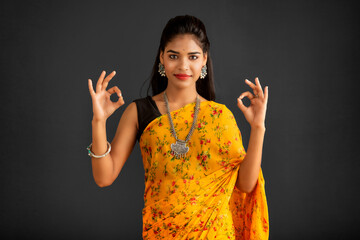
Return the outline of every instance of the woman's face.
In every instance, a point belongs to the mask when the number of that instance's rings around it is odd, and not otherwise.
[[[202,67],[206,64],[207,58],[207,54],[204,55],[202,50],[195,40],[195,36],[191,34],[185,34],[183,35],[179,35],[175,37],[169,42],[167,44],[164,50],[164,52],[160,51],[160,62],[164,65],[165,69],[165,73],[168,79],[168,85],[171,84],[178,88],[185,88],[194,85],[198,79],[199,79]],[[175,76],[179,74],[185,74],[191,76],[183,78],[180,76]]]

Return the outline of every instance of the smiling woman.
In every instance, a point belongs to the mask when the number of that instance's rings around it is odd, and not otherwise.
[[[207,53],[204,53],[196,41],[196,37],[191,34],[182,34],[174,37],[166,46],[164,51],[160,51],[160,61],[164,68],[165,73],[168,81],[168,91],[171,92],[173,87],[176,92],[180,88],[185,88],[190,90],[189,85],[194,85],[200,76],[201,70],[206,65],[207,57]],[[192,96],[196,93],[193,91]],[[185,81],[178,81],[180,80],[187,80]],[[191,88],[195,91],[197,89]]]
[[[137,140],[140,147],[145,173],[145,183],[143,217],[143,240],[162,239],[268,239],[269,233],[268,212],[262,171],[260,167],[263,139],[265,131],[264,123],[268,92],[266,87],[264,94],[258,78],[255,83],[247,82],[254,92],[255,96],[249,92],[242,93],[237,104],[252,127],[248,150],[244,150],[241,134],[233,114],[224,104],[215,102],[212,65],[210,54],[210,43],[207,37],[204,24],[196,17],[185,15],[170,19],[163,31],[153,69],[147,97],[133,100],[125,110],[120,120],[116,134],[111,144],[107,142],[105,121],[116,109],[124,104],[123,96],[116,86],[106,91],[107,83],[114,77],[115,71],[106,77],[104,71],[98,80],[95,92],[89,80],[89,88],[93,103],[93,143],[88,148],[92,161],[94,179],[100,187],[110,186],[120,173]],[[245,107],[241,100],[246,95],[251,101],[251,107]],[[120,98],[117,103],[110,102],[110,96],[116,92]],[[151,86],[152,96],[148,95]]]
[[[151,76],[151,81],[147,93],[149,96],[150,86],[154,96],[164,91],[168,86],[168,81],[178,80],[174,74],[185,74],[190,76],[188,79],[195,83],[195,88],[187,94],[187,101],[185,101],[185,96],[178,100],[183,100],[182,105],[195,100],[188,96],[195,96],[194,90],[201,96],[209,100],[215,100],[215,96],[212,61],[210,55],[210,43],[206,33],[205,27],[201,20],[195,17],[186,15],[187,16],[180,16],[170,19],[163,30],[160,40],[160,44],[155,59]],[[164,75],[158,74],[159,65],[163,70]],[[172,95],[169,91],[175,92],[169,89],[168,96]],[[178,85],[179,88],[184,85]],[[203,77],[199,78],[202,73]],[[179,96],[184,94],[183,91]],[[169,99],[171,103],[173,99]],[[164,105],[164,100],[161,104]]]

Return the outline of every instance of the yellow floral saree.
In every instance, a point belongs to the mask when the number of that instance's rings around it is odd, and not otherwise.
[[[145,183],[143,217],[143,240],[164,239],[184,240],[207,239],[230,239],[234,240],[251,239],[268,239],[269,231],[268,211],[264,185],[264,180],[261,168],[256,186],[252,192],[248,194],[241,192],[235,185],[240,165],[246,154],[242,142],[241,134],[232,113],[225,105],[211,101],[200,102],[200,108],[196,126],[188,143],[189,151],[184,158],[178,159],[171,152],[171,144],[175,142],[167,115],[161,115],[150,122],[141,134],[139,142],[145,171]],[[185,139],[191,127],[193,120],[195,103],[191,103],[171,113],[178,139]]]

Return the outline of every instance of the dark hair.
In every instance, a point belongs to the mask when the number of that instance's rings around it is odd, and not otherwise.
[[[196,83],[196,89],[199,94],[206,99],[211,101],[215,100],[215,95],[213,71],[212,62],[210,54],[210,43],[207,36],[205,26],[202,21],[193,16],[186,15],[182,16],[177,16],[169,20],[164,29],[161,36],[160,43],[153,68],[152,70],[150,83],[147,91],[147,95],[149,95],[149,90],[152,86],[152,94],[155,95],[165,90],[167,86],[167,78],[160,75],[158,71],[160,52],[165,50],[166,44],[172,40],[176,36],[180,34],[193,34],[196,38],[201,47],[204,54],[207,53],[207,76],[203,79],[199,78]]]

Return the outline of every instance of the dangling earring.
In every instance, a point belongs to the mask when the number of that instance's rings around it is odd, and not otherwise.
[[[207,67],[208,66],[204,65],[201,70],[200,79],[204,79],[207,74],[207,70],[206,72],[207,69]]]
[[[164,65],[160,62],[158,66],[159,68],[158,72],[159,72],[162,77],[163,77],[167,76],[165,74],[165,69]]]

